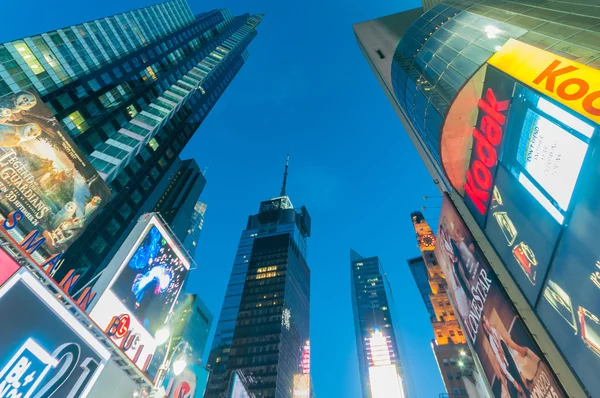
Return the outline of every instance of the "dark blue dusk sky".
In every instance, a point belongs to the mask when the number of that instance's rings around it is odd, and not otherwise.
[[[306,205],[312,217],[312,235],[309,241],[308,262],[311,269],[311,325],[312,371],[316,395],[320,398],[359,398],[360,392],[350,296],[349,249],[353,248],[364,256],[380,256],[392,286],[398,309],[396,315],[401,326],[419,398],[436,397],[444,388],[429,344],[433,334],[425,308],[405,261],[418,253],[409,213],[424,206],[423,195],[436,195],[437,191],[398,119],[357,45],[351,24],[420,6],[418,0],[400,2],[391,0],[315,0],[299,1],[265,0],[189,0],[194,13],[228,6],[234,15],[246,12],[267,14],[258,29],[259,34],[250,47],[250,58],[183,152],[182,157],[194,157],[202,168],[210,164],[207,176],[208,183],[202,196],[208,207],[197,257],[199,268],[191,277],[190,291],[199,293],[217,320],[241,232],[245,227],[248,215],[257,213],[260,201],[278,196],[286,153],[291,153],[288,193],[295,206]],[[25,2],[3,1],[0,43],[156,3],[152,0],[30,0]],[[425,212],[426,218],[437,219],[438,208]]]

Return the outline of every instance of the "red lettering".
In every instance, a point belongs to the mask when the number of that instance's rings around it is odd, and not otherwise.
[[[487,167],[492,167],[496,165],[497,159],[497,154],[495,148],[490,143],[481,133],[476,127],[473,131],[473,136],[476,141],[476,152],[479,158],[483,163]]]
[[[507,110],[510,102],[509,100],[505,100],[498,103],[493,92],[491,88],[488,88],[485,99],[481,98],[478,102],[478,107],[495,120],[502,126],[505,122],[505,116],[500,113]]]
[[[555,69],[561,64],[561,60],[555,60],[537,77],[534,79],[533,83],[538,85],[546,79],[545,89],[553,93],[556,77],[562,75],[578,70],[579,68],[572,66],[567,66],[561,69]]]
[[[468,170],[467,173],[466,182],[464,186],[465,192],[472,201],[477,209],[481,214],[485,214],[486,209],[485,204],[489,199],[489,192],[486,191],[475,186],[473,179],[471,170]]]
[[[589,88],[589,84],[582,79],[578,78],[571,78],[566,80],[559,84],[557,88],[556,94],[562,98],[566,100],[576,100],[582,97],[588,92]],[[574,85],[578,87],[577,91],[570,93],[572,94],[567,93],[567,87]]]
[[[143,368],[142,366],[142,371],[146,371],[150,363],[153,356],[154,355],[148,355],[148,356],[145,362]]]
[[[472,169],[474,173],[474,179],[478,186],[485,190],[489,190],[492,185],[492,177],[488,167],[486,167],[481,160],[475,160],[472,165]]]
[[[485,114],[481,121],[481,130],[485,133],[488,140],[493,146],[499,145],[502,139],[502,131],[501,126],[491,117]]]
[[[600,107],[598,107],[594,105],[594,101],[598,100],[600,97],[600,91],[596,91],[596,92],[591,93],[583,100],[582,105],[585,111],[592,115],[596,116],[600,116]]]

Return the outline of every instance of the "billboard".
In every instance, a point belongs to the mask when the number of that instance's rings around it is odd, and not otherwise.
[[[41,247],[47,256],[64,252],[75,240],[110,198],[110,190],[75,144],[63,130],[48,106],[34,93],[24,91],[3,99],[0,103],[0,215],[8,219],[4,226],[18,242],[33,232],[32,246]]]
[[[107,270],[94,288],[98,292],[98,296],[92,304],[90,316],[121,349],[145,373],[157,347],[154,337],[155,333],[166,321],[177,299],[189,269],[188,261],[157,217],[153,215],[144,215],[133,230],[107,268]]]
[[[559,244],[541,297],[538,302],[536,309],[541,320],[591,395],[600,391],[600,379],[598,375],[600,371],[600,246],[596,237],[600,223],[600,203],[598,199],[600,192],[600,151],[594,147],[592,155],[582,173],[574,194],[574,200],[577,204],[573,210],[570,221],[565,228]]]
[[[17,262],[15,262],[11,256],[7,254],[4,250],[0,249],[0,286],[5,282],[15,273],[19,270],[20,266]]]
[[[170,378],[166,390],[166,398],[192,398],[196,395],[197,387],[197,377],[195,373],[190,369],[186,367],[180,375]]]
[[[86,397],[110,357],[110,353],[95,338],[68,310],[63,307],[29,271],[23,268],[0,288],[0,312],[4,319],[2,323],[2,344],[0,344],[0,392],[2,397],[40,397],[64,397],[73,398]],[[22,303],[27,303],[25,312]]]
[[[506,294],[466,226],[447,195],[443,201],[436,250],[436,257],[448,282],[448,292],[452,299],[464,327],[464,331],[480,361],[495,397],[517,396],[553,397],[566,397],[555,376],[547,365],[541,358],[542,354],[527,331],[523,322],[517,314]]]

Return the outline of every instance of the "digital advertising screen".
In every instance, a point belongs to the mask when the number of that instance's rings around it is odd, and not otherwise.
[[[20,266],[11,256],[4,251],[5,250],[0,249],[0,286],[5,282],[15,273],[19,270]]]
[[[543,206],[530,195],[524,186],[519,183],[504,167],[500,166],[497,171],[492,201],[490,205],[484,230],[490,242],[533,307],[541,291],[545,276],[548,270],[553,252],[562,227],[546,210]]]
[[[600,390],[600,306],[600,246],[598,236],[598,227],[600,223],[600,151],[594,147],[589,163],[582,169],[580,179],[573,195],[575,205],[569,222],[564,231],[552,264],[542,296],[539,300],[536,308],[538,315],[568,361],[592,397]]]
[[[507,142],[501,161],[510,170],[514,177],[525,189],[530,197],[534,198],[561,226],[571,203],[571,198],[594,130],[593,126],[561,105],[543,97],[538,93],[520,84],[517,84],[509,118],[509,129],[512,133],[507,138]]]
[[[58,397],[86,397],[111,356],[108,350],[72,315],[46,289],[30,272],[23,268],[0,288],[0,313],[4,319],[1,323],[2,339],[0,346],[0,394],[4,397],[31,397],[35,398]],[[27,303],[25,312],[23,303]]]
[[[452,298],[467,335],[483,367],[485,374],[496,398],[525,396],[546,397],[566,397],[554,374],[541,358],[542,354],[528,333],[523,322],[517,314],[510,301],[466,226],[447,195],[443,199],[435,254],[448,283],[448,292]]]
[[[91,310],[90,316],[142,371],[146,372],[156,350],[157,346],[154,336],[156,332],[165,322],[177,299],[189,270],[189,264],[160,222],[153,216],[136,227],[124,244],[125,250],[132,237],[135,243],[121,262],[118,252],[109,267],[117,265],[111,281]]]
[[[64,252],[74,241],[108,201],[111,195],[109,188],[69,136],[64,132],[48,106],[44,104],[38,95],[32,92],[23,91],[0,101],[0,214],[7,218],[11,212],[17,212],[10,219],[18,224],[11,232],[18,234],[16,241],[35,230],[46,239],[42,246],[46,255]]]

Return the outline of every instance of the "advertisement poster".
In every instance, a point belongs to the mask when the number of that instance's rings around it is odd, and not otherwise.
[[[178,296],[188,271],[187,267],[175,253],[168,242],[156,226],[152,226],[138,248],[114,282],[111,289],[119,299],[132,313],[137,320],[151,333],[155,332],[165,321]]]
[[[500,165],[497,172],[493,193],[493,197],[487,217],[485,232],[491,243],[531,304],[534,305],[541,291],[543,282],[548,269],[552,254],[562,227],[527,191],[504,167]]]
[[[573,197],[575,204],[571,219],[563,234],[551,267],[543,293],[536,307],[538,315],[564,355],[590,394],[595,397],[600,389],[600,305],[600,246],[598,237],[600,221],[600,158],[600,150],[594,148],[589,163],[584,166]]]
[[[18,271],[20,267],[18,263],[15,262],[11,256],[7,254],[4,250],[0,249],[0,286],[9,279],[12,275]]]
[[[0,104],[0,214],[5,217],[13,211],[19,211],[21,215],[18,224],[17,230],[22,237],[35,230],[44,235],[45,241],[42,246],[47,254],[61,253],[69,247],[86,226],[108,201],[110,197],[110,190],[75,144],[62,129],[49,108],[36,94],[25,91],[4,99]]]
[[[30,397],[34,398],[65,397],[86,397],[111,355],[77,319],[72,316],[25,268],[0,287],[0,313],[4,319],[1,323],[2,339],[0,346],[0,392],[2,397]],[[27,303],[27,311],[23,311],[23,303]]]
[[[440,218],[440,222],[435,252],[448,284],[448,292],[452,297],[464,326],[464,331],[471,342],[482,365],[495,397],[499,398],[510,397],[566,397],[554,375],[546,364],[540,359],[541,353],[527,332],[522,321],[515,312],[508,298],[449,198],[445,195]]]
[[[116,272],[107,275],[113,278],[92,308],[90,316],[140,369],[149,375],[149,367],[157,348],[154,336],[156,332],[165,322],[178,297],[190,267],[182,253],[175,245],[158,219],[152,216],[140,221],[123,245],[124,250],[134,246],[131,250],[119,251],[109,266],[116,266]],[[97,285],[101,285],[103,281],[99,281]]]

